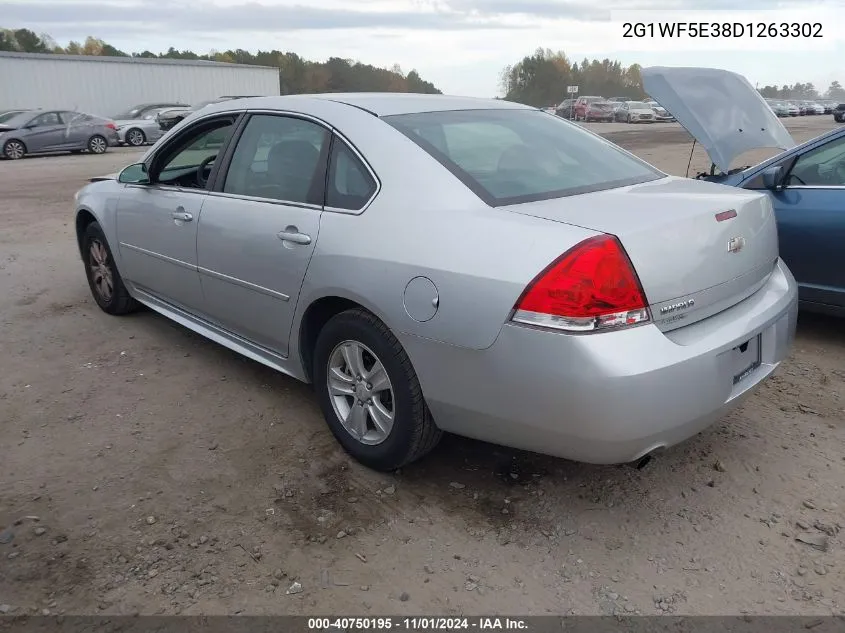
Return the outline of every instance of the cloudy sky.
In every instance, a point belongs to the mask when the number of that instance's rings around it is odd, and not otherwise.
[[[239,48],[289,50],[318,61],[334,55],[380,66],[400,65],[406,72],[413,68],[447,93],[477,96],[497,96],[500,70],[540,47],[563,51],[572,59],[611,57],[626,64],[711,66],[731,69],[762,85],[812,81],[822,91],[835,79],[845,84],[845,29],[841,28],[845,14],[842,0],[745,0],[741,3],[729,0],[345,0],[0,0],[0,14],[5,28],[26,28],[53,36],[60,44],[94,35],[126,51],[162,51],[171,46],[202,52]],[[692,22],[820,22],[822,38],[738,38],[702,39],[653,37],[623,38],[623,22]],[[744,6],[743,12],[730,11],[728,7]]]

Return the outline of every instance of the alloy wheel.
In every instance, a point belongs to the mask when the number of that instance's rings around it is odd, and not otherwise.
[[[328,359],[327,383],[329,395],[334,411],[345,430],[355,439],[365,445],[376,445],[385,441],[393,428],[395,413],[395,402],[392,384],[383,364],[371,349],[358,341],[346,340],[335,347]]]
[[[6,143],[4,147],[4,153],[7,158],[14,160],[19,159],[23,157],[25,153],[25,149],[22,143],[18,141],[13,140]]]
[[[135,146],[139,146],[143,144],[145,139],[143,134],[140,130],[134,129],[127,134],[127,140],[130,145]]]
[[[109,256],[108,251],[100,240],[95,239],[91,241],[89,248],[89,264],[91,277],[94,286],[97,292],[103,300],[108,303],[112,299],[114,288],[114,283],[111,269],[109,265]]]
[[[107,143],[102,137],[96,136],[91,138],[89,142],[89,148],[91,152],[96,154],[100,154],[105,152],[107,148]]]

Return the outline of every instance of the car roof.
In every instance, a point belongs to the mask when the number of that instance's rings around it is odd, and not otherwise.
[[[366,111],[378,117],[405,114],[444,111],[493,109],[524,110],[536,110],[537,108],[503,100],[430,94],[404,93],[323,93],[311,94],[241,98],[207,106],[203,110],[208,112],[230,110],[234,107],[238,109],[262,108],[284,110],[292,107],[303,106],[318,100],[337,102]]]

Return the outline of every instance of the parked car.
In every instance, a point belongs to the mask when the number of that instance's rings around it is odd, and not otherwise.
[[[328,426],[348,453],[374,469],[393,470],[429,452],[444,431],[595,464],[637,461],[696,434],[739,404],[788,354],[797,321],[796,285],[779,257],[773,212],[767,195],[667,175],[582,127],[514,102],[421,95],[336,93],[238,100],[209,106],[152,147],[141,161],[78,192],[75,202],[78,245],[94,300],[107,314],[124,315],[142,304],[242,354],[312,385]],[[201,150],[213,134],[225,138],[222,147]],[[728,209],[731,222],[718,221]]]
[[[642,71],[644,86],[670,103],[680,122],[707,151],[715,167],[721,171],[703,177],[752,192],[766,192],[773,206],[777,220],[781,255],[797,280],[802,306],[810,310],[836,313],[845,316],[845,212],[845,128],[840,128],[797,146],[785,127],[761,101],[753,86],[741,76],[724,70],[685,68],[649,68]],[[757,165],[732,169],[733,162],[746,152],[763,148],[779,149],[784,151]],[[703,98],[702,87],[708,86],[729,97],[714,104],[711,98]],[[744,134],[724,134],[722,121],[732,121],[735,126],[744,130]]]
[[[803,105],[800,101],[787,101],[788,104],[795,108],[795,116],[807,116],[807,106]]]
[[[162,111],[157,115],[157,121],[160,127],[164,131],[168,131],[174,127],[192,113],[197,111],[209,105],[236,99],[250,98],[250,96],[222,96],[216,99],[208,100],[196,104],[192,106],[182,106]]]
[[[824,100],[819,102],[824,108],[824,114],[832,114],[833,111],[837,104],[837,102],[830,100]]]
[[[845,103],[841,103],[836,105],[833,111],[833,117],[836,122],[845,122]]]
[[[629,98],[631,97],[612,97],[605,100],[609,102],[614,102],[621,103],[632,100]]]
[[[606,103],[604,98],[600,96],[584,96],[576,98],[574,109],[574,121],[584,120],[590,104],[598,102]]]
[[[572,119],[574,116],[574,106],[576,99],[566,99],[557,107],[556,112],[557,116],[567,119]]]
[[[614,110],[614,120],[629,123],[655,122],[655,111],[645,103],[636,101],[628,101],[619,105],[618,109]]]
[[[19,159],[29,154],[68,151],[75,153],[86,151],[97,154],[104,153],[109,147],[118,144],[117,128],[112,121],[81,112],[61,111],[29,111],[15,115],[0,125],[0,146],[4,159]]]
[[[778,117],[786,117],[790,116],[790,111],[788,107],[785,103],[779,101],[773,100],[767,100],[767,103],[774,114]]]
[[[139,146],[157,141],[164,133],[159,124],[157,118],[159,113],[166,110],[166,108],[161,109],[151,109],[144,112],[139,118],[124,120],[116,120],[115,124],[117,128],[119,143],[126,144],[132,146]]]
[[[189,105],[184,103],[176,102],[159,102],[140,104],[131,107],[127,110],[117,114],[112,119],[116,121],[121,120],[126,120],[143,119],[145,114],[151,111],[172,108],[189,107]]]
[[[824,114],[824,106],[816,102],[812,101],[807,101],[803,103],[807,108],[808,114],[817,115]]]
[[[658,122],[671,122],[676,120],[665,108],[655,101],[650,101],[644,102],[650,107],[651,107],[655,115],[655,120]]]
[[[581,111],[580,120],[587,122],[612,122],[614,115],[614,104],[604,101],[593,101],[584,105]],[[576,121],[579,117],[577,103],[576,105]]]

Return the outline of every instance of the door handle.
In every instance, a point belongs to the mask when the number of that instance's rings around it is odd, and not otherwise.
[[[289,227],[284,231],[277,233],[277,237],[283,241],[303,245],[307,245],[311,243],[311,236],[298,232],[295,227]]]
[[[186,222],[193,221],[193,215],[189,213],[185,212],[174,212],[171,217],[175,220],[180,220]]]

